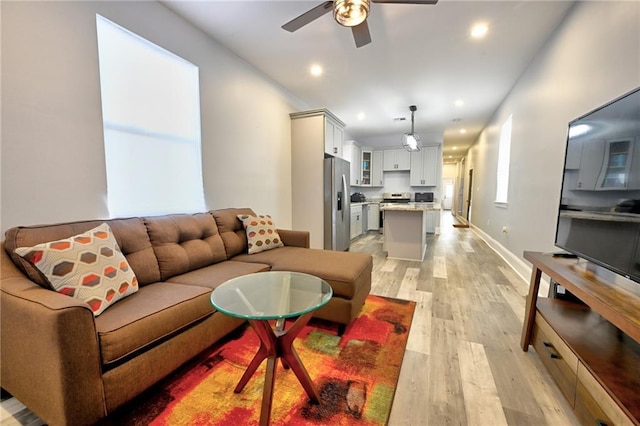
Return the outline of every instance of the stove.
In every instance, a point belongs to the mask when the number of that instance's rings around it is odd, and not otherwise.
[[[411,194],[407,192],[402,192],[404,193],[383,193],[383,198],[382,203],[409,203],[411,200]]]
[[[411,193],[405,192],[400,193],[383,193],[383,198],[381,203],[381,207],[388,203],[409,203],[411,200]],[[379,232],[384,234],[384,212],[382,209],[380,212],[380,225]]]

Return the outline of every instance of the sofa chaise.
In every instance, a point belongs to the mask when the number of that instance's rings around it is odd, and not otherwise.
[[[79,222],[12,228],[5,233],[4,250],[0,250],[0,385],[50,425],[82,425],[95,423],[126,403],[241,325],[243,321],[214,311],[209,300],[212,289],[229,279],[240,275],[273,270],[287,270],[312,274],[325,279],[333,288],[333,299],[314,316],[346,326],[357,316],[371,288],[372,257],[365,254],[309,249],[309,232],[277,229],[284,246],[248,255],[247,234],[239,215],[256,215],[247,208],[218,210],[202,213]],[[16,249],[69,238],[91,230],[104,223],[108,225],[120,251],[135,275],[137,291],[115,302],[97,316],[90,304],[53,289],[41,271],[19,254]]]

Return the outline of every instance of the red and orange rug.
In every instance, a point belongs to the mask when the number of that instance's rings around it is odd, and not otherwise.
[[[373,296],[369,296],[358,318],[348,326],[343,336],[337,336],[336,324],[312,320],[299,335],[294,346],[319,392],[321,401],[319,405],[311,404],[293,372],[278,365],[271,418],[271,425],[308,425],[321,424],[344,425],[385,425],[388,420],[415,306],[414,302]],[[106,423],[122,425],[230,425],[237,426],[258,424],[260,413],[266,361],[262,364],[241,393],[235,394],[233,390],[259,346],[259,341],[253,330],[247,325],[222,343],[215,346],[108,419]]]

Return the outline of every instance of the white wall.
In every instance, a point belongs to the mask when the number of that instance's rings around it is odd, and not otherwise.
[[[96,12],[192,62],[200,67],[203,166],[205,198],[209,209],[248,206],[260,213],[270,213],[281,227],[291,227],[291,162],[289,113],[307,107],[246,63],[157,2],[46,2],[1,2],[2,52],[1,232],[13,226],[108,217],[95,20]]]
[[[559,27],[524,73],[468,153],[465,176],[471,167],[474,171],[473,196],[471,222],[482,234],[507,250],[507,254],[521,258],[524,250],[549,251],[554,250],[554,237],[562,174],[568,122],[640,85],[640,37],[638,31],[640,20],[640,2],[607,1],[603,2],[577,2]],[[502,208],[495,205],[496,170],[500,125],[513,113],[513,121],[508,208]],[[508,227],[508,234],[501,231],[503,226]]]

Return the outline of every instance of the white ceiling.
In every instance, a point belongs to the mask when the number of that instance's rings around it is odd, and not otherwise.
[[[365,147],[399,147],[401,135],[411,128],[409,105],[416,105],[415,129],[424,142],[443,142],[445,160],[459,158],[475,140],[524,70],[566,14],[573,1],[466,1],[442,0],[436,5],[372,4],[368,23],[373,43],[356,49],[350,30],[337,24],[330,12],[292,34],[282,29],[281,25],[323,2],[319,1],[207,1],[163,0],[164,4],[261,71],[312,108],[327,108],[347,124],[346,132]],[[489,27],[488,35],[482,40],[472,39],[469,34],[472,24],[484,21]],[[312,77],[309,72],[311,64],[320,64],[324,70],[322,77]],[[459,98],[465,102],[460,108],[453,104]],[[406,117],[406,121],[393,121],[398,117]],[[466,134],[460,134],[460,128],[466,129]],[[362,112],[365,119],[357,118]]]

